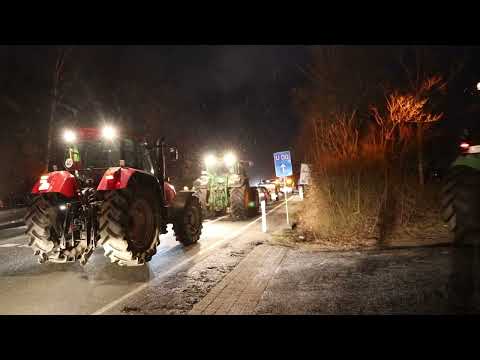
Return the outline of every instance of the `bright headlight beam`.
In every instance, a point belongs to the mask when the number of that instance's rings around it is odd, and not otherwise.
[[[71,130],[65,130],[63,134],[63,138],[65,142],[70,143],[75,142],[77,138],[76,133]]]
[[[232,153],[228,153],[224,155],[224,162],[227,167],[229,167],[233,166],[236,162],[237,161],[236,156]]]
[[[107,140],[112,140],[116,138],[117,134],[117,132],[115,128],[111,126],[104,126],[102,130],[102,136]]]
[[[216,156],[212,154],[208,154],[210,155],[205,156],[204,161],[206,166],[209,167],[215,166],[217,162]]]

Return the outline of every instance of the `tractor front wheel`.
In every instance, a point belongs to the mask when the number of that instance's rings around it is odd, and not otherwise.
[[[198,197],[194,196],[191,196],[186,203],[185,206],[175,219],[173,223],[173,229],[177,240],[184,245],[190,245],[196,243],[199,239],[202,231],[203,223],[202,209]]]

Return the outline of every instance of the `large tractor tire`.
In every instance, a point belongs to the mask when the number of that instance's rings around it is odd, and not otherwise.
[[[202,214],[202,218],[205,219],[209,219],[214,217],[215,216],[215,212],[209,209],[207,205],[208,194],[208,190],[203,188],[196,190],[197,191],[193,194],[199,199],[200,205],[201,203]]]
[[[466,166],[454,166],[447,177],[443,187],[441,197],[443,218],[454,236],[454,241],[456,245],[467,244],[480,241],[480,171],[471,168]]]
[[[193,195],[188,200],[183,208],[176,217],[173,223],[173,228],[176,238],[176,240],[186,246],[196,243],[199,239],[202,231],[203,223],[202,209],[198,197]]]
[[[259,194],[257,189],[253,187],[249,188],[250,193],[249,200],[250,198],[248,209],[248,216],[250,217],[254,217],[259,214],[260,208],[260,199]]]
[[[55,246],[58,242],[59,234],[58,220],[59,210],[52,200],[44,196],[39,196],[34,198],[28,211],[25,217],[25,221],[27,228],[26,233],[29,238],[29,245],[33,250],[36,255],[40,256],[39,261],[44,262],[53,252]]]
[[[142,265],[151,260],[159,243],[159,231],[160,227],[158,215],[158,206],[155,201],[156,197],[153,190],[142,188],[132,188],[122,190],[110,191],[106,193],[103,202],[99,221],[100,227],[100,239],[99,243],[102,244],[105,251],[105,256],[109,257],[112,263],[117,263],[122,266],[137,266]]]
[[[259,200],[258,193],[255,188],[251,188],[246,185],[240,187],[232,188],[230,192],[230,205],[231,215],[234,220],[244,220],[250,217],[252,217],[258,214],[259,204]]]

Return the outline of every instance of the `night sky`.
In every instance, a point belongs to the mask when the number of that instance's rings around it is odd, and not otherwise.
[[[62,103],[55,114],[59,132],[67,126],[96,126],[103,121],[109,121],[154,137],[165,136],[168,141],[178,146],[182,157],[193,177],[199,176],[198,166],[206,152],[215,151],[221,154],[227,149],[235,151],[242,159],[254,161],[255,165],[249,172],[253,181],[274,176],[272,152],[289,149],[294,151],[302,118],[294,104],[292,93],[297,89],[309,85],[304,71],[312,61],[312,46],[172,46],[163,46],[0,46],[0,119],[2,126],[0,137],[0,151],[3,163],[12,163],[20,158],[29,175],[38,173],[39,159],[43,159],[46,141],[46,125],[49,119],[53,69],[59,48],[68,48],[61,85]],[[444,163],[449,162],[456,144],[454,140],[464,123],[475,118],[464,92],[465,88],[476,83],[480,78],[478,49],[453,47],[432,52],[431,65],[440,67],[452,61],[466,57],[465,66],[448,88],[448,94],[441,102],[441,109],[446,115],[436,136],[437,142],[429,144],[430,154],[439,152],[435,159]],[[352,82],[358,78],[368,81],[379,90],[383,89],[379,82],[387,78],[394,87],[402,87],[405,83],[391,47],[371,47],[354,47],[358,57],[350,58],[348,54],[338,59],[337,73],[330,74],[331,82],[341,93],[327,94],[336,100],[347,102],[356,100],[357,94]],[[1,181],[4,187],[8,179],[25,177],[20,169],[13,167],[3,172]]]
[[[145,131],[152,135],[162,135],[182,149],[184,156],[198,162],[208,150],[222,152],[229,147],[242,158],[253,161],[255,165],[250,171],[253,179],[273,176],[273,152],[292,148],[299,121],[292,106],[291,90],[302,82],[302,73],[297,69],[308,61],[309,51],[306,47],[290,46],[236,46],[84,46],[70,47],[65,62],[65,72],[63,81],[64,103],[75,110],[61,108],[58,113],[59,128],[71,124],[78,126],[95,125],[102,119],[128,124],[140,131]],[[57,51],[57,47],[7,46],[0,48],[0,96],[5,115],[3,119],[10,133],[18,134],[17,142],[26,139],[25,129],[30,128],[29,133],[46,138],[45,125],[49,114],[48,97],[52,71]],[[3,132],[1,141],[13,141],[12,137]]]

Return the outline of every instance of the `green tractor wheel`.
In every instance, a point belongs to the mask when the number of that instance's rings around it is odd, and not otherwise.
[[[257,214],[259,209],[259,200],[258,193],[255,188],[251,188],[246,184],[240,187],[232,188],[230,192],[230,206],[232,218],[235,220],[244,220]]]
[[[448,225],[450,230],[454,235],[455,244],[463,244],[480,240],[480,171],[467,166],[459,165],[453,167],[447,177],[442,190],[441,198],[443,219]]]

